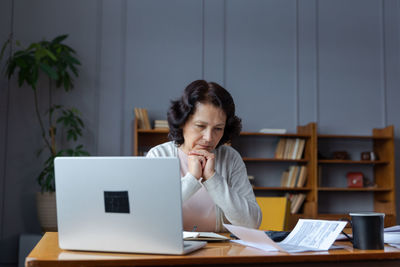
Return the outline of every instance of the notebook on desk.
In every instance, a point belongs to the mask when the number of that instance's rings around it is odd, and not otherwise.
[[[181,186],[179,167],[179,162],[177,158],[112,157],[57,157],[54,162],[55,170],[56,192],[59,245],[61,249],[95,251],[167,254],[185,254],[205,246],[206,242],[190,241],[183,241]]]

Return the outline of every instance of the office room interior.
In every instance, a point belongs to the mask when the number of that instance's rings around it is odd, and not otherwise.
[[[0,40],[2,45],[11,37],[12,45],[6,46],[1,62],[0,102],[0,266],[17,266],[19,239],[22,234],[41,234],[35,198],[40,189],[36,179],[46,159],[46,152],[37,157],[37,151],[44,146],[35,112],[33,90],[26,84],[19,88],[15,74],[9,81],[4,72],[7,56],[18,49],[25,48],[31,43],[68,33],[65,43],[75,49],[80,62],[79,77],[74,78],[74,87],[69,93],[60,88],[52,91],[52,103],[78,108],[85,126],[78,143],[93,156],[133,156],[132,127],[135,107],[146,108],[151,122],[157,119],[164,119],[171,100],[178,97],[187,84],[198,79],[218,82],[231,93],[235,101],[237,115],[242,119],[243,131],[256,132],[263,128],[287,129],[287,133],[296,133],[297,126],[315,122],[318,134],[347,135],[372,135],[372,129],[394,125],[396,196],[399,192],[400,82],[400,1],[393,0],[112,0],[63,1],[59,0],[1,0],[0,5]],[[49,98],[48,81],[40,75],[37,91],[40,112],[45,114]],[[373,210],[373,193],[356,195],[365,201],[347,204],[354,210]],[[330,210],[348,212],[345,201],[328,203]],[[343,199],[347,202],[349,193],[345,191]],[[14,44],[17,39],[21,46]]]

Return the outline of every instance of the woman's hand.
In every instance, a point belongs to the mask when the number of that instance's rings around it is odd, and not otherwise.
[[[205,150],[193,150],[189,152],[188,159],[188,168],[190,173],[198,179],[202,177],[202,178],[206,180],[210,178],[214,175],[215,171],[214,169],[215,167],[215,155]]]

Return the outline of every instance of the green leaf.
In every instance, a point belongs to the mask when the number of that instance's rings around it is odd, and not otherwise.
[[[11,61],[13,62],[10,62],[7,68],[6,74],[7,72],[8,76],[9,81],[10,80],[12,75],[13,75],[16,67],[17,66],[15,61]]]
[[[57,73],[52,67],[47,64],[43,63],[41,63],[40,66],[41,70],[47,74],[51,79],[56,80],[60,77],[58,75]]]
[[[20,70],[18,76],[18,83],[19,87],[23,87],[22,86],[25,80],[25,77],[24,70]]]
[[[45,51],[48,56],[54,61],[57,61],[57,57],[49,50],[46,49]]]
[[[53,45],[54,44],[56,44],[60,43],[68,37],[68,34],[64,34],[66,35],[62,35],[58,36],[52,40]]]
[[[27,68],[28,66],[28,65],[25,61],[23,57],[18,57],[16,58],[15,59],[16,65],[21,68]]]
[[[7,39],[7,40],[2,46],[0,54],[0,60],[1,60],[4,54],[6,47],[10,44],[11,40],[12,39]]]

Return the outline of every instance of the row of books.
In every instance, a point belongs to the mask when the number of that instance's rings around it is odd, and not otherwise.
[[[151,129],[150,121],[148,115],[147,109],[141,108],[137,108],[135,107],[134,109],[135,117],[138,123],[138,128],[147,130]]]
[[[305,200],[306,196],[304,193],[294,194],[289,194],[289,192],[286,196],[290,201],[291,202],[290,209],[291,214],[295,214],[298,213],[301,207]]]
[[[302,166],[292,165],[294,166],[290,166],[288,170],[286,170],[282,173],[281,180],[281,187],[292,187],[290,188],[298,187],[302,187],[305,185],[307,174],[307,168],[306,166]]]
[[[168,121],[166,120],[155,120],[154,123],[154,128],[157,129],[167,129],[169,128]]]
[[[280,138],[280,139],[276,148],[275,154],[275,158],[278,159],[301,159],[304,151],[305,143],[305,139],[297,138]]]

